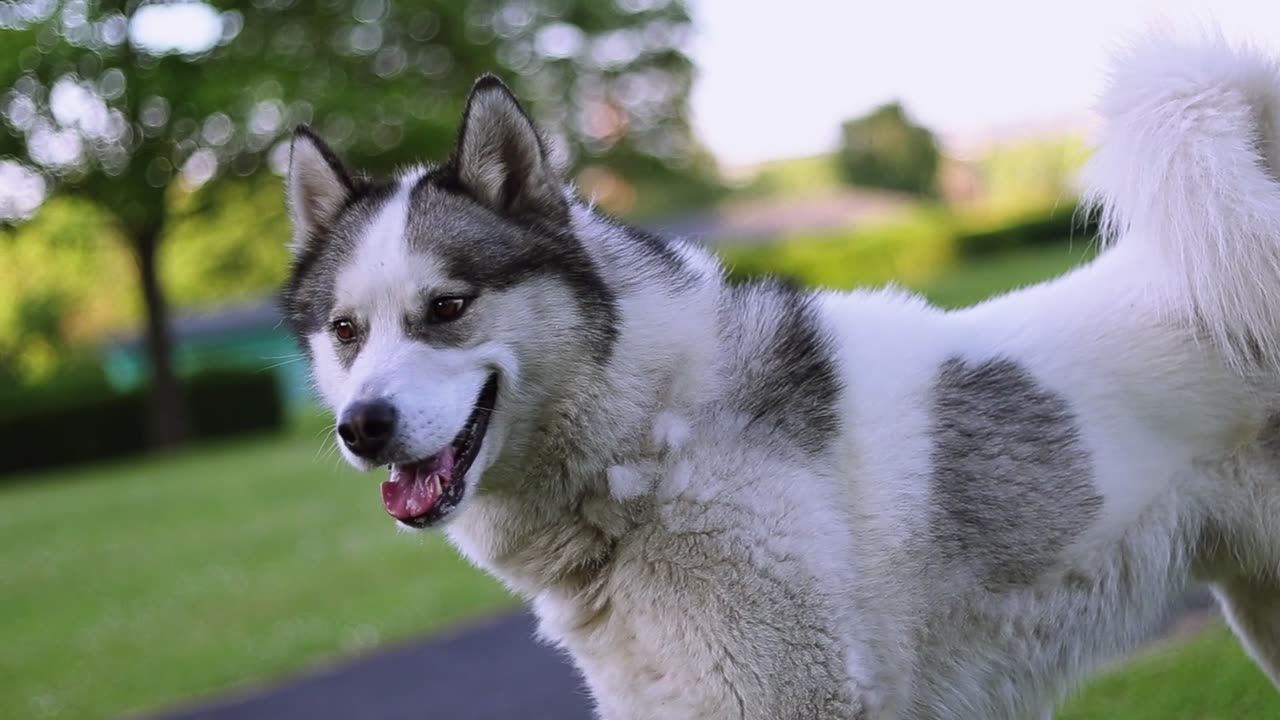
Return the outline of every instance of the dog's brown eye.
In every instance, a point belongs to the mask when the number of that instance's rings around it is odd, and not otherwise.
[[[357,338],[357,332],[353,323],[347,319],[338,319],[333,322],[331,327],[335,337],[342,343],[349,343],[353,341]]]
[[[461,297],[443,297],[432,300],[430,314],[430,322],[443,323],[454,321],[462,316],[470,302],[469,298]]]

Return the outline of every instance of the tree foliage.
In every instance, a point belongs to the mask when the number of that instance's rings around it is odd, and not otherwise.
[[[842,175],[848,184],[900,191],[926,197],[936,194],[936,178],[940,157],[936,139],[928,129],[913,123],[899,103],[890,103],[877,108],[866,115],[846,122],[841,129],[841,143],[837,159]]]
[[[161,263],[164,285],[175,305],[182,307],[218,305],[259,298],[282,285],[288,269],[289,253],[286,243],[276,241],[290,236],[289,218],[281,198],[284,194],[282,178],[268,172],[260,172],[249,178],[232,182],[212,183],[196,193],[179,194],[171,200],[170,241],[165,243]]]
[[[678,164],[693,151],[687,112],[691,67],[684,50],[691,27],[683,4],[670,0],[470,0],[284,0],[157,2],[94,0],[20,0],[0,4],[0,218],[14,221],[33,215],[48,192],[81,195],[108,211],[108,222],[135,257],[156,392],[155,426],[181,432],[181,393],[170,366],[167,309],[160,262],[183,251],[161,253],[161,241],[176,230],[169,209],[179,207],[179,225],[195,232],[216,230],[200,214],[218,212],[216,203],[182,196],[195,188],[285,165],[290,128],[308,123],[357,166],[387,172],[408,158],[439,154],[448,147],[466,90],[480,72],[497,72],[514,85],[567,153],[566,162],[649,167],[655,157],[664,165]],[[237,267],[261,270],[230,238],[208,272],[229,278]],[[258,242],[280,245],[284,236],[258,238]],[[189,289],[199,284],[190,277],[177,280]]]
[[[78,197],[60,197],[48,201],[37,216],[19,227],[0,228],[0,330],[0,384],[11,385],[47,378],[73,358],[77,344],[138,318],[141,310],[134,294],[120,295],[121,279],[131,276],[130,258],[124,244],[114,241],[110,216],[91,202]]]
[[[251,174],[294,124],[309,123],[356,164],[387,171],[403,159],[406,148],[422,155],[446,149],[466,88],[479,73],[495,71],[509,79],[538,111],[539,120],[556,131],[573,156],[638,153],[679,160],[690,152],[686,101],[692,72],[684,50],[689,31],[688,15],[680,4],[663,0],[622,0],[616,3],[581,0],[354,0],[153,3],[29,0],[0,6],[0,75],[7,132],[0,142],[0,154],[16,156],[57,179],[62,188],[76,187],[109,204],[129,224],[144,222],[156,213],[154,198],[179,172],[197,183],[224,171]]]

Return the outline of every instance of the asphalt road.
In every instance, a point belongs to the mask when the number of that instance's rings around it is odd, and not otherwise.
[[[151,720],[507,720],[592,720],[589,699],[569,661],[558,652],[533,641],[534,620],[523,614],[494,619],[450,633],[377,653],[263,689],[156,716]],[[1213,607],[1212,598],[1202,589],[1186,594],[1162,634],[1174,632],[1181,621],[1202,615]]]
[[[492,620],[450,635],[392,649],[274,686],[200,706],[156,716],[155,720],[468,720],[591,720],[590,703],[574,669],[560,653],[533,641],[533,619],[525,614]]]

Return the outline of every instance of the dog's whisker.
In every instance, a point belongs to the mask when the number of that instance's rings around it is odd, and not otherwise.
[[[296,358],[287,359],[277,363],[264,367],[258,368],[257,372],[263,372],[279,368],[287,365],[305,360],[305,357],[294,357]]]

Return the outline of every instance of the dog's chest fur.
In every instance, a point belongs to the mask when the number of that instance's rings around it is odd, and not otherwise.
[[[844,630],[853,612],[847,559],[850,540],[842,523],[822,521],[833,505],[812,492],[792,497],[790,488],[811,484],[791,462],[766,449],[735,446],[732,453],[719,444],[721,435],[695,425],[697,439],[635,471],[651,490],[644,498],[620,503],[587,496],[559,526],[561,540],[576,543],[575,556],[602,558],[596,565],[534,580],[524,551],[501,558],[489,568],[531,599],[543,638],[567,650],[580,668],[605,718],[824,717],[862,717],[862,707],[853,701],[849,662],[850,638]],[[464,526],[450,533],[465,547]],[[479,503],[473,510],[500,512]],[[772,682],[783,675],[788,683]]]

